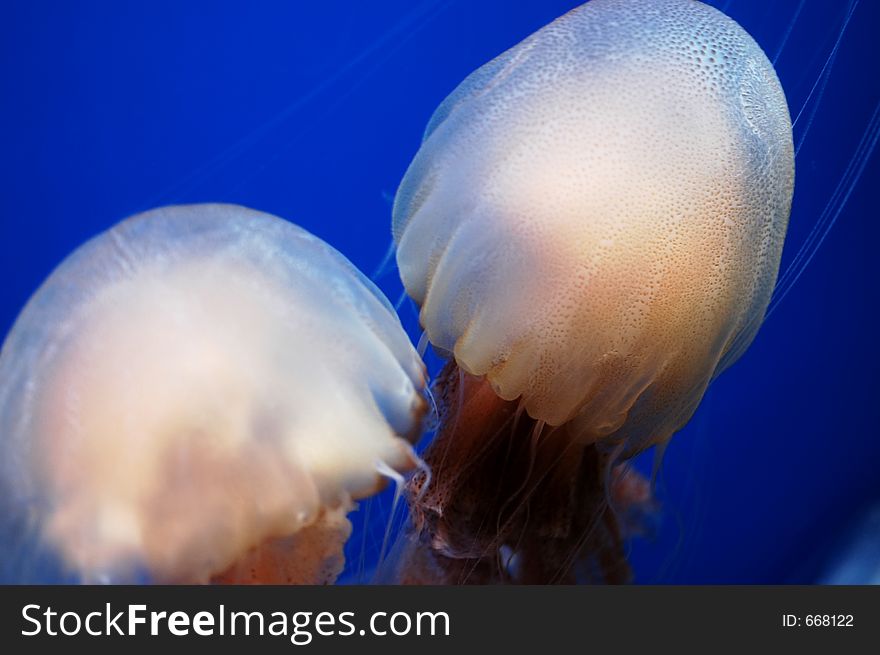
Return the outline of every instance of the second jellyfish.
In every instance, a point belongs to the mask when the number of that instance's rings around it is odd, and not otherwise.
[[[437,109],[395,198],[393,224],[400,273],[430,343],[451,357],[436,385],[442,424],[426,456],[434,478],[413,480],[412,526],[397,575],[402,582],[552,582],[628,580],[623,544],[627,530],[650,505],[645,481],[615,464],[652,445],[663,444],[690,419],[711,380],[743,354],[759,328],[776,279],[790,209],[794,169],[791,124],[784,94],[769,60],[739,24],[709,6],[689,1],[595,0],[567,14],[470,75]]]

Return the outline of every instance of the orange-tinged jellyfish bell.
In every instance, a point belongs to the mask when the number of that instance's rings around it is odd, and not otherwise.
[[[590,468],[665,442],[691,418],[709,382],[743,353],[759,328],[776,279],[793,193],[794,165],[791,122],[784,94],[770,62],[752,38],[735,22],[712,7],[690,0],[594,0],[563,16],[468,76],[438,107],[395,198],[393,227],[400,273],[408,293],[420,306],[420,319],[430,343],[453,358],[438,387],[452,407],[427,458],[435,473],[413,510],[426,547],[453,559],[502,561],[488,577],[518,576],[541,568],[527,551],[571,550],[578,538],[600,533],[591,522],[608,502],[570,494]],[[605,534],[603,544],[618,544],[618,534]],[[500,508],[478,494],[498,495]],[[532,579],[547,580],[553,575],[539,570]],[[540,545],[523,535],[543,533]],[[566,568],[566,561],[553,561],[551,569]],[[517,450],[527,464],[515,465]],[[522,433],[511,445],[510,432]]]
[[[344,565],[342,547],[352,528],[346,517],[357,499],[382,488],[381,471],[412,469],[418,462],[407,439],[417,436],[424,406],[424,369],[386,298],[339,253],[305,231],[279,218],[232,205],[193,205],[157,209],[126,220],[79,248],[54,271],[20,314],[0,353],[0,517],[21,536],[11,564],[27,582],[30,550],[49,552],[69,575],[84,581],[122,582],[145,578],[158,582],[331,582]]]

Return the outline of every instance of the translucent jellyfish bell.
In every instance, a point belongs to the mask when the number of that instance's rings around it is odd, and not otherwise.
[[[417,434],[423,408],[424,369],[385,297],[340,254],[299,227],[269,215],[230,205],[194,205],[159,209],[128,219],[81,247],[54,271],[19,316],[0,353],[0,509],[7,524],[17,522],[34,544],[52,553],[78,578],[95,581],[127,581],[145,573],[151,581],[222,581],[331,582],[343,567],[342,546],[352,528],[345,516],[355,500],[381,489],[383,465],[405,472],[417,462],[405,437]]]
[[[585,429],[596,437],[615,431],[632,443],[664,440],[688,418],[717,368],[738,356],[758,328],[776,278],[793,188],[792,130],[784,94],[771,65],[759,47],[735,22],[711,7],[689,0],[595,0],[567,14],[472,74],[443,102],[430,121],[423,144],[400,186],[393,213],[400,271],[409,293],[421,306],[421,321],[432,343],[453,353],[466,372],[487,376],[503,399],[521,398],[530,415],[556,425],[581,414]]]
[[[740,25],[709,6],[690,0],[594,0],[553,22],[469,76],[437,109],[395,199],[393,223],[400,273],[409,295],[421,306],[420,320],[431,343],[453,355],[464,377],[447,376],[460,392],[490,403],[477,380],[484,380],[502,401],[515,401],[532,419],[564,430],[576,442],[615,444],[628,454],[667,440],[691,417],[711,379],[743,353],[760,325],[776,279],[791,204],[794,170],[791,122],[784,94],[769,60]],[[473,431],[480,438],[499,428],[493,423]],[[435,514],[449,498],[433,499]],[[471,412],[484,422],[486,409]]]

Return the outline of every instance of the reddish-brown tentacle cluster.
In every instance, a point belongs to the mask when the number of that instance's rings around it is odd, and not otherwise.
[[[451,361],[435,382],[440,414],[440,429],[424,457],[433,475],[417,475],[410,483],[411,525],[398,574],[400,581],[410,583],[512,583],[543,584],[581,581],[620,583],[631,579],[624,551],[625,538],[638,526],[632,521],[652,505],[647,481],[631,469],[614,461],[614,454],[578,440],[569,425],[550,427],[525,415],[518,402],[501,400],[484,379],[465,374]]]

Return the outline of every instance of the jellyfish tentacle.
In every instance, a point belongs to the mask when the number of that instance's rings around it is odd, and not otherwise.
[[[404,548],[401,581],[466,584],[491,582],[546,583],[570,578],[574,561],[592,561],[584,575],[592,581],[621,581],[627,579],[622,553],[623,533],[633,526],[620,524],[608,491],[623,474],[616,469],[617,452],[603,454],[595,444],[584,450],[571,438],[566,427],[554,428],[519,413],[517,402],[497,399],[487,382],[469,375],[459,376],[454,363],[449,363],[440,378],[454,387],[463,379],[464,391],[438,389],[438,395],[462,403],[445,406],[446,418],[424,457],[434,476],[429,482],[417,475],[409,483],[411,522],[404,539],[409,548]],[[620,506],[650,502],[643,487],[639,494],[618,492]],[[498,564],[503,551],[518,558],[516,569]],[[455,421],[448,415],[460,413]]]
[[[771,63],[775,66],[784,49],[787,44],[796,23],[806,3],[806,0],[800,0],[800,1],[791,18],[788,24],[778,47],[771,61]]]
[[[843,37],[860,0],[850,0],[843,24],[833,47],[825,61],[819,74],[801,108],[792,122],[792,128],[796,127],[818,87],[819,93],[807,120],[807,124],[798,140],[795,150],[795,156],[799,153],[809,131],[816,113],[820,104]]]
[[[770,305],[767,311],[767,316],[771,315],[796,283],[816,254],[841,214],[876,148],[880,134],[880,103],[878,103],[848,164],[838,183],[810,233],[777,285]]]
[[[388,546],[390,542],[395,515],[400,502],[405,485],[405,479],[398,471],[390,467],[384,462],[380,460],[376,462],[376,469],[381,475],[386,477],[394,483],[395,488],[385,532],[379,554],[378,563],[378,567],[381,568],[384,562]]]

